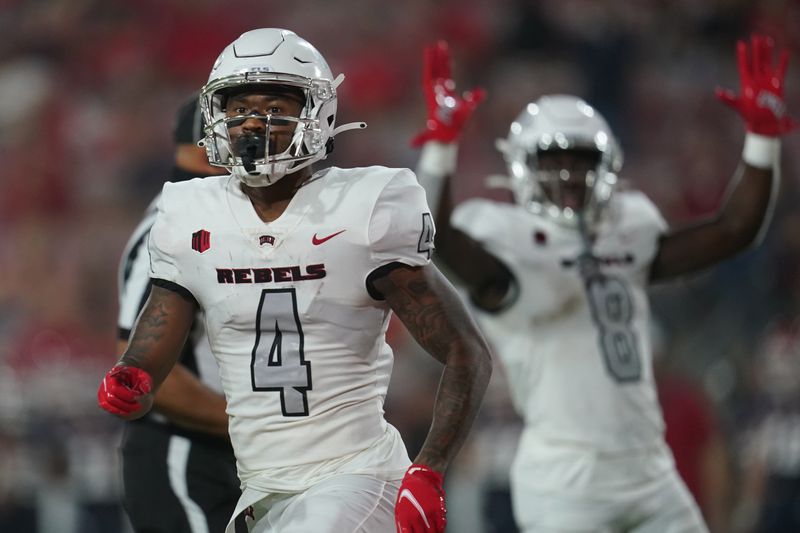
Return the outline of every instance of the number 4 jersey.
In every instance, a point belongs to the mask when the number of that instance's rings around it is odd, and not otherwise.
[[[151,277],[176,284],[191,293],[205,312],[206,328],[228,404],[229,428],[243,485],[267,492],[298,491],[335,473],[363,473],[386,479],[399,479],[410,462],[398,432],[383,418],[383,405],[394,357],[384,338],[391,310],[371,286],[371,276],[395,262],[418,267],[429,263],[434,232],[424,192],[411,171],[378,167],[343,169],[332,167],[314,174],[297,192],[279,219],[264,223],[234,177],[212,177],[165,185],[157,218],[150,235]]]
[[[541,440],[605,452],[641,449],[656,445],[662,441],[663,424],[652,376],[648,304],[646,290],[649,268],[666,225],[656,208],[642,193],[622,190],[614,195],[603,222],[598,227],[593,249],[602,277],[587,285],[579,272],[577,257],[585,250],[578,229],[562,227],[546,216],[536,215],[517,205],[478,199],[463,203],[453,214],[452,224],[472,237],[508,267],[516,280],[517,298],[499,313],[479,313],[480,322],[505,367],[514,404],[525,420],[526,432]]]

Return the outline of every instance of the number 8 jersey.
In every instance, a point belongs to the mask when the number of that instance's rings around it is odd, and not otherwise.
[[[300,187],[281,216],[272,222],[263,222],[233,176],[203,178],[164,186],[158,215],[150,236],[151,278],[176,284],[193,295],[204,312],[210,345],[218,364],[229,417],[229,429],[242,485],[264,491],[298,491],[336,473],[362,473],[385,479],[400,479],[410,462],[398,432],[383,418],[383,405],[394,357],[384,338],[391,310],[371,287],[371,276],[395,262],[418,267],[429,263],[434,232],[424,192],[411,171],[378,167],[347,169],[332,167],[316,173]]]
[[[649,324],[650,314],[646,291],[650,267],[666,224],[655,206],[640,192],[618,190],[598,227],[592,252],[599,262],[600,278],[587,283],[579,272],[578,257],[585,250],[578,229],[561,226],[545,215],[537,215],[518,205],[477,199],[462,203],[453,214],[451,224],[472,237],[510,269],[516,281],[517,298],[497,313],[478,312],[479,321],[503,363],[515,406],[525,420],[526,434],[532,438],[603,452],[618,452],[658,447],[662,444],[663,422],[653,381]],[[527,453],[522,445],[519,453]]]

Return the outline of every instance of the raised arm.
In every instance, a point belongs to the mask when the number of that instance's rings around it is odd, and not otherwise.
[[[141,417],[152,407],[154,394],[177,361],[192,324],[197,307],[195,300],[187,293],[155,283],[134,328],[127,348],[117,363],[105,376],[98,391],[98,402],[102,408],[127,420]]]
[[[477,414],[491,374],[492,365],[488,346],[453,288],[435,266],[411,267],[399,266],[374,281],[374,286],[385,298],[388,304],[419,344],[435,358],[445,365],[436,398],[432,423],[427,438],[403,481],[397,505],[398,531],[444,531],[445,518],[442,476],[462,445]],[[403,499],[405,490],[423,508],[418,509]],[[424,521],[431,527],[423,527],[418,513],[423,509],[427,518]],[[417,523],[420,529],[405,529],[412,523]]]
[[[783,95],[783,80],[788,61],[787,51],[781,53],[777,66],[772,68],[773,41],[766,37],[754,36],[749,61],[746,43],[739,41],[737,49],[739,70],[741,82],[741,95],[719,89],[716,94],[724,102],[739,112],[746,124],[747,130],[741,163],[735,174],[721,209],[712,217],[694,225],[671,232],[662,237],[658,253],[651,268],[651,281],[656,282],[700,270],[732,256],[759,242],[768,224],[778,187],[779,169],[779,148],[780,136],[790,131],[795,125],[786,112]]]
[[[452,271],[469,290],[473,301],[484,309],[495,310],[501,306],[513,283],[510,271],[476,241],[452,226],[450,222],[454,207],[450,188],[451,176],[455,173],[459,138],[469,118],[485,96],[485,91],[479,87],[458,95],[451,74],[451,62],[449,48],[443,40],[425,48],[422,85],[426,103],[427,117],[425,129],[414,137],[411,142],[412,146],[422,147],[416,173],[420,183],[425,189],[429,204],[432,208],[437,231],[436,245],[438,258]]]
[[[662,237],[657,255],[651,269],[651,282],[663,281],[709,267],[744,250],[754,243],[761,229],[765,225],[772,197],[777,188],[775,173],[772,169],[755,167],[743,162],[737,170],[723,206],[713,217],[690,226],[673,231]]]

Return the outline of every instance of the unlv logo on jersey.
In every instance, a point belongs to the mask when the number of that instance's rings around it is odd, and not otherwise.
[[[210,248],[210,232],[202,229],[192,234],[192,249],[200,253],[204,252]]]

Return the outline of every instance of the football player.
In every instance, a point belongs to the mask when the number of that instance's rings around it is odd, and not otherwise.
[[[363,124],[336,126],[337,89],[344,76],[334,77],[323,56],[313,46],[290,31],[266,28],[246,32],[221,52],[200,95],[209,162],[228,170],[228,175],[165,185],[149,238],[152,290],[133,330],[127,350],[102,381],[98,394],[100,406],[125,419],[142,417],[177,358],[196,311],[202,310],[211,350],[217,361],[229,419],[229,430],[243,491],[234,515],[244,514],[250,532],[443,531],[446,525],[443,474],[462,443],[475,416],[491,372],[489,349],[451,286],[430,262],[435,228],[422,190],[411,170],[380,167],[312,170],[311,165],[327,156],[337,133]],[[383,418],[383,405],[392,365],[392,353],[384,338],[390,313],[394,311],[420,344],[444,365],[429,435],[412,465],[397,431]]]
[[[153,411],[138,420],[126,424],[121,447],[125,507],[135,531],[151,533],[194,533],[224,530],[241,493],[233,453],[227,431],[227,416],[218,373],[205,333],[202,315],[197,315],[177,363],[155,395]],[[131,236],[124,250],[119,273],[118,355],[124,353],[134,323],[150,292],[150,260],[147,238],[156,217],[157,197]],[[202,134],[202,119],[196,93],[178,110],[173,137],[176,145],[171,181],[182,181],[193,177],[220,174],[225,170],[209,165],[205,149],[196,145]]]
[[[511,125],[508,137],[497,143],[508,164],[508,184],[515,198],[513,204],[474,198],[453,208],[448,177],[454,172],[459,131],[483,96],[479,90],[457,95],[450,74],[449,53],[444,42],[426,49],[423,84],[429,113],[426,128],[411,143],[423,146],[418,175],[432,205],[437,205],[438,255],[466,286],[487,335],[507,371],[511,397],[525,424],[510,476],[515,519],[524,532],[707,531],[698,509],[679,477],[663,437],[664,429],[652,374],[647,285],[701,270],[757,244],[765,229],[777,189],[780,138],[794,126],[784,106],[783,81],[787,63],[785,51],[773,67],[773,42],[761,36],[737,46],[742,92],[718,91],[718,96],[741,114],[747,128],[742,158],[722,207],[711,217],[687,228],[669,229],[656,207],[640,192],[619,187],[617,173],[622,165],[622,153],[607,123],[596,109],[573,95],[548,95],[528,104]]]

